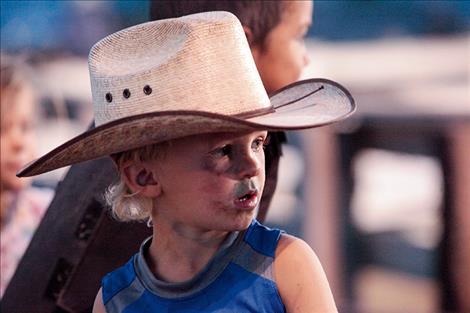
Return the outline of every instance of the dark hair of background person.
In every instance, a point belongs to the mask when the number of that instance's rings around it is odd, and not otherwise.
[[[178,17],[190,14],[212,11],[227,11],[232,13],[240,20],[242,25],[250,28],[252,35],[249,42],[250,46],[261,44],[262,46],[268,33],[280,22],[283,3],[283,1],[230,1],[224,0],[220,1],[208,0],[192,0],[170,1],[150,0],[150,20],[157,20]]]

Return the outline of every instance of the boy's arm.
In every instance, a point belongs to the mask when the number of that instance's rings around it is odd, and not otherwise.
[[[276,255],[274,263],[274,273],[280,295],[286,308],[287,313],[299,313],[303,312],[316,313],[337,313],[337,311],[331,291],[325,274],[318,258],[309,245],[302,240],[292,236],[283,234],[281,237],[276,251]]]
[[[106,313],[106,310],[104,306],[102,294],[102,289],[100,288],[98,292],[94,302],[93,309],[92,313]]]

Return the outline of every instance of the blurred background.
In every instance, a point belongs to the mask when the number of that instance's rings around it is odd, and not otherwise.
[[[307,45],[312,60],[303,77],[325,77],[339,82],[352,92],[359,109],[353,118],[336,126],[291,134],[281,164],[278,190],[268,217],[268,224],[279,226],[305,239],[316,251],[325,268],[340,311],[382,313],[470,312],[470,77],[470,1],[315,1],[313,25],[308,34]],[[35,85],[40,94],[39,132],[40,155],[86,129],[92,120],[87,62],[87,53],[95,42],[113,32],[148,20],[148,1],[7,1],[1,0],[1,51],[24,58],[32,66]],[[67,168],[37,177],[34,184],[55,188]]]

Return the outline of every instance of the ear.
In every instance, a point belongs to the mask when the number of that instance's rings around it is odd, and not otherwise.
[[[144,196],[152,198],[158,197],[161,193],[161,184],[158,183],[155,173],[147,162],[135,161],[129,161],[121,165],[121,176],[124,180],[127,185],[133,193],[136,192]]]
[[[248,42],[251,48],[253,41],[253,34],[251,29],[247,26],[243,26],[243,29],[246,36]]]

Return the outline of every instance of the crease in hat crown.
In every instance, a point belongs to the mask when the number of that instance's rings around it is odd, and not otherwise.
[[[89,57],[89,65],[95,121],[96,127],[124,117],[158,111],[201,111],[229,115],[242,115],[271,109],[271,105],[256,67],[242,27],[237,18],[231,13],[219,11],[194,14],[179,18],[149,22],[125,29],[106,37],[92,47]],[[146,85],[152,89],[151,94],[145,91]]]

